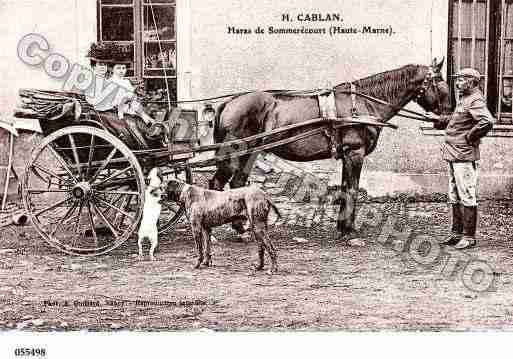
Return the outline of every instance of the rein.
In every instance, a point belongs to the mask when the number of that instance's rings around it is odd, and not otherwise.
[[[409,114],[411,115],[407,115],[398,113],[394,116],[397,116],[412,119],[429,122],[434,122],[422,113],[402,108],[398,110]],[[364,94],[360,92],[353,92],[344,90],[342,91],[337,91],[337,93],[353,94],[364,98],[370,101],[375,102],[392,108],[396,107],[390,103],[381,99],[368,95]]]
[[[318,94],[332,91],[334,89],[323,89],[301,90],[288,90],[280,89],[276,90],[275,89],[271,90],[264,90],[260,92],[270,93],[274,95],[291,96],[299,96],[297,97],[305,96],[309,97],[314,96]],[[232,97],[237,97],[242,95],[249,94],[255,92],[255,90],[251,91],[246,91],[233,93],[212,97],[198,99],[175,101],[171,101],[169,102],[175,104],[190,103],[194,103],[209,102],[217,100],[220,100]],[[143,102],[148,103],[159,103],[163,101],[143,100]]]
[[[411,119],[427,122],[436,122],[425,115],[419,112],[402,108],[398,109],[390,103],[384,100],[356,91],[355,91],[353,83],[351,83],[350,90],[346,90],[336,91],[335,87],[333,90],[336,93],[340,93],[349,94],[354,97],[355,96],[359,96],[376,103],[390,107],[394,110],[397,110],[398,112],[395,116]],[[424,79],[422,85],[415,96],[414,101],[418,103],[418,100],[424,93],[428,88],[429,84],[433,84],[435,89],[437,101],[438,108],[441,113],[441,102],[439,96],[439,90],[435,82],[437,79],[441,78],[441,75],[433,73],[432,69],[430,69],[427,75]],[[354,109],[354,99],[352,99],[353,105],[353,111]],[[407,114],[400,113],[401,111],[407,113]]]
[[[169,103],[176,104],[193,103],[210,102],[215,100],[219,100],[232,97],[236,97],[254,92],[255,91],[243,91],[245,92],[232,93],[230,94],[213,97],[197,99],[189,100],[173,101],[169,101]],[[145,103],[159,103],[163,101],[156,101],[146,100]]]
[[[399,112],[393,116],[395,116],[427,122],[435,122],[424,114],[419,112],[407,109],[401,108],[398,109],[390,103],[384,100],[359,92],[354,90],[354,86],[351,82],[351,90],[337,90],[338,85],[332,88],[324,88],[308,90],[265,90],[261,92],[271,93],[273,95],[305,97],[315,96],[328,92],[350,94],[353,98],[354,103],[354,96],[359,96],[373,102],[390,107]],[[222,100],[229,98],[236,97],[254,92],[255,91],[243,91],[240,92],[206,98],[186,100],[176,101],[172,101],[168,100],[168,104],[184,104],[210,102],[218,100]],[[431,83],[433,84],[436,79],[441,78],[441,74],[434,74],[432,70],[430,70],[425,78],[421,87],[413,100],[417,102]],[[435,85],[436,96],[439,110],[441,108],[441,104],[439,96],[438,87]],[[155,103],[160,101],[151,101],[143,101],[149,103]]]
[[[271,93],[276,95],[293,96],[312,96],[318,93],[322,93],[332,91],[335,89],[331,89],[299,90],[265,90],[261,92]],[[198,103],[224,99],[232,97],[236,97],[254,92],[255,91],[246,91],[242,92],[234,93],[213,97],[189,100],[175,101],[170,101],[174,104],[193,103]],[[410,114],[407,115],[399,113],[394,116],[396,116],[429,122],[433,122],[423,114],[412,110],[402,108],[398,110]],[[388,102],[369,95],[367,95],[357,91],[353,92],[343,90],[345,91],[336,91],[336,93],[342,93],[353,94],[374,102],[391,107],[395,107]],[[143,101],[149,103],[157,102],[159,101]],[[417,117],[411,116],[409,115],[414,115]]]

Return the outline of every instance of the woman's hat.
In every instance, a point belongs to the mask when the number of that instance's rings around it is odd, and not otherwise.
[[[114,64],[127,64],[132,62],[129,51],[126,51],[123,47],[118,45],[115,43],[103,43],[92,43],[89,50],[87,55],[90,59],[98,62],[102,62]]]

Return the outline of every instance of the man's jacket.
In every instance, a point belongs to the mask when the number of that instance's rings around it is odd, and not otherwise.
[[[461,97],[457,104],[454,112],[450,115],[441,116],[434,127],[438,129],[445,129],[445,138],[442,146],[443,158],[447,161],[451,162],[464,161],[474,161],[479,160],[480,156],[479,149],[480,139],[485,136],[492,127],[495,120],[487,108],[483,94],[482,94],[477,87],[468,94]]]

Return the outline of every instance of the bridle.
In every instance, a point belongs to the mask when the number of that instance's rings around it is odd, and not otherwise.
[[[361,97],[373,102],[389,107],[395,112],[394,117],[395,116],[428,122],[434,122],[424,114],[419,112],[395,106],[388,102],[358,91],[338,90],[334,89],[336,93],[343,93]],[[413,101],[418,102],[423,97],[430,86],[433,86],[437,100],[437,108],[441,114],[443,109],[439,91],[438,84],[443,78],[440,72],[435,72],[431,66],[429,69],[420,87],[416,91],[413,97]]]
[[[438,109],[438,113],[442,114],[443,109],[442,104],[440,97],[440,91],[438,87],[438,83],[443,79],[441,72],[435,72],[431,66],[428,72],[423,81],[422,85],[417,91],[416,95],[414,97],[414,101],[418,103],[419,100],[424,96],[426,91],[432,86],[435,93],[436,101],[437,102],[436,107]]]

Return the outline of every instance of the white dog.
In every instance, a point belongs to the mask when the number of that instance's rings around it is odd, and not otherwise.
[[[150,250],[149,252],[150,260],[155,260],[153,253],[158,243],[158,232],[157,223],[161,212],[162,184],[162,175],[160,169],[156,168],[153,168],[148,175],[149,183],[145,191],[143,214],[138,233],[138,240],[139,258],[143,258],[142,247],[142,242],[145,240],[149,240],[151,244]]]

